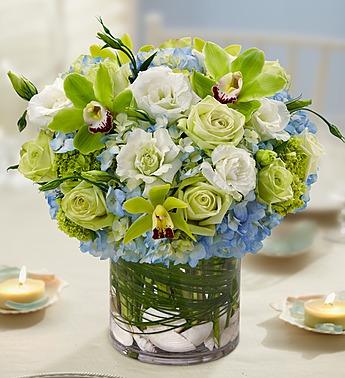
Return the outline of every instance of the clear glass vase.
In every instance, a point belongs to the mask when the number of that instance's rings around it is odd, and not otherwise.
[[[162,265],[134,263],[121,260],[111,263],[111,283],[110,296],[111,300],[110,333],[113,346],[120,352],[130,357],[144,362],[173,365],[185,365],[212,361],[230,353],[237,346],[239,339],[239,299],[240,277],[240,260],[233,258],[225,259],[214,258],[201,261],[194,269],[188,265],[174,265],[167,267]]]

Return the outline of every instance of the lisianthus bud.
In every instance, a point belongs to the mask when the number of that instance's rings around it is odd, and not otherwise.
[[[14,73],[10,71],[7,74],[11,82],[14,89],[19,96],[24,99],[28,101],[35,95],[38,93],[37,89],[34,84],[24,77],[23,76],[19,77]]]

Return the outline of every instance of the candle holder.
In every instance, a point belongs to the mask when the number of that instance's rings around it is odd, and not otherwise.
[[[30,313],[42,310],[50,306],[55,303],[60,299],[60,295],[63,289],[68,286],[68,283],[55,275],[47,273],[43,270],[36,272],[28,272],[28,278],[38,279],[44,281],[46,289],[45,296],[32,302],[26,303],[19,303],[11,301],[7,301],[5,305],[9,308],[0,308],[0,314],[23,314]],[[12,278],[18,277],[21,268],[16,267],[0,266],[0,283]]]
[[[336,335],[345,335],[345,329],[341,326],[331,323],[321,323],[317,324],[313,327],[306,325],[305,320],[305,302],[312,300],[324,300],[326,296],[319,294],[320,295],[315,295],[292,297],[288,297],[281,303],[272,303],[271,306],[274,310],[280,312],[279,319],[299,328],[312,332],[325,334]],[[335,294],[335,299],[345,301],[345,291],[342,291]]]

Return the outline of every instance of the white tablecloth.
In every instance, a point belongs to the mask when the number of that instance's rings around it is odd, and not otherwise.
[[[166,367],[144,364],[122,356],[113,349],[108,339],[108,263],[80,253],[77,242],[68,238],[56,228],[56,224],[50,220],[44,198],[33,189],[22,189],[0,190],[1,265],[26,265],[30,269],[46,268],[71,283],[63,293],[60,301],[45,311],[23,316],[0,316],[0,378],[13,378],[28,374],[47,372],[78,371],[102,372],[128,378],[172,378],[279,377],[345,377],[345,337],[313,334],[283,323],[268,305],[289,295],[315,293],[325,293],[345,289],[344,269],[345,265],[345,246],[329,244],[323,240],[318,243],[317,248],[307,255],[296,258],[276,260],[258,256],[246,256],[243,266],[241,317],[241,340],[237,349],[227,357],[212,363],[188,367]]]

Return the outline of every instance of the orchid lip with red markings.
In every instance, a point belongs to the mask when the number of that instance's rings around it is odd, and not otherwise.
[[[223,104],[234,103],[237,101],[239,95],[243,85],[242,75],[241,72],[236,72],[234,73],[230,72],[222,77],[217,84],[212,87],[212,91],[215,99]]]
[[[88,126],[91,133],[97,133],[99,132],[104,133],[108,133],[112,129],[113,125],[113,118],[111,113],[104,107],[96,101],[92,101],[84,108],[83,115],[84,119]]]

